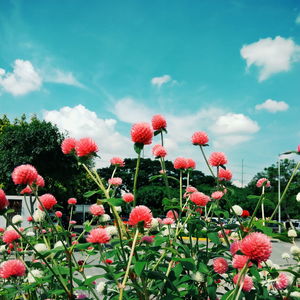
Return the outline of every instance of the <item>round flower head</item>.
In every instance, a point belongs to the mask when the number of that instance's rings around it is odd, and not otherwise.
[[[241,242],[237,240],[238,241],[234,241],[230,246],[230,251],[232,255],[235,255],[237,252],[238,251],[240,250],[240,244]]]
[[[151,144],[153,136],[153,132],[149,124],[147,123],[137,123],[133,125],[131,129],[131,138],[134,143],[137,143],[145,145]]]
[[[94,204],[90,206],[89,211],[90,211],[92,215],[96,216],[100,216],[104,214],[105,212],[104,207],[102,205]]]
[[[213,264],[213,268],[216,273],[221,274],[225,273],[226,272],[228,268],[228,264],[226,260],[223,258],[216,258],[215,260],[214,258]]]
[[[131,193],[126,193],[122,195],[122,199],[126,202],[129,203],[134,201],[134,195]]]
[[[289,283],[289,279],[287,275],[284,273],[280,273],[277,279],[276,278],[275,288],[279,290],[282,290],[288,287]]]
[[[7,244],[11,243],[15,241],[21,237],[17,231],[13,230],[9,230],[5,231],[2,238],[3,242]]]
[[[197,205],[200,206],[206,206],[207,204],[210,200],[210,198],[208,196],[201,192],[195,192],[191,194],[190,199],[193,202]]]
[[[101,281],[101,283],[100,281],[96,287],[96,291],[100,294],[102,294],[105,288],[106,284],[104,281]]]
[[[44,187],[45,186],[45,182],[43,177],[40,175],[38,175],[36,181],[35,180],[36,185],[40,187]]]
[[[143,236],[141,240],[141,241],[147,243],[145,244],[149,244],[153,243],[154,238],[151,236]]]
[[[245,275],[244,279],[241,279],[240,284],[243,282],[242,290],[246,292],[249,292],[253,287],[253,283],[252,278],[247,275]],[[239,279],[239,274],[236,274],[233,279],[233,281],[236,285]]]
[[[11,278],[9,277],[23,276],[25,275],[26,269],[26,268],[22,261],[18,260],[19,259],[15,259],[13,260],[9,260],[2,263],[0,267],[0,277],[6,279]]]
[[[175,159],[173,164],[175,169],[186,169],[187,165],[187,163],[186,159],[182,157],[179,157]]]
[[[111,219],[110,215],[106,214],[102,214],[104,215],[101,215],[99,221],[102,222],[107,222],[111,220]]]
[[[57,211],[56,210],[55,215],[57,218],[61,218],[62,216],[62,212],[61,211]]]
[[[164,218],[162,221],[164,225],[170,225],[174,224],[174,219],[170,218]]]
[[[115,178],[110,178],[108,181],[109,184],[114,186],[118,186],[122,184],[122,179],[118,177],[113,177]]]
[[[5,192],[1,189],[0,190],[0,210],[2,210],[6,208],[9,204],[8,200],[7,200]]]
[[[12,222],[13,224],[17,224],[23,222],[24,218],[20,215],[15,215],[14,217],[13,215]]]
[[[91,231],[87,238],[86,237],[87,242],[94,243],[104,244],[109,242],[110,238],[110,236],[105,229],[101,228],[97,228],[92,230]]]
[[[70,154],[74,149],[75,151],[76,144],[76,140],[73,138],[67,138],[62,142],[61,146],[62,152],[65,154]]]
[[[258,188],[262,187],[264,185],[266,187],[270,187],[270,180],[269,182],[267,178],[261,178],[257,181],[256,185]]]
[[[38,208],[43,211],[44,209],[49,210],[53,208],[53,206],[57,204],[57,201],[55,197],[51,194],[45,194],[41,196],[40,195],[40,200],[41,204],[39,204]]]
[[[238,216],[241,216],[243,212],[243,209],[238,205],[233,205],[232,208],[233,212]]]
[[[299,202],[300,202],[300,191],[296,196],[296,201]]]
[[[124,167],[125,165],[124,160],[122,158],[118,157],[113,157],[110,161],[111,165],[115,166]]]
[[[167,155],[167,151],[166,150],[163,146],[159,145],[155,145],[154,147],[153,145],[152,151],[153,155],[158,158],[159,157],[165,157]]]
[[[297,232],[293,229],[289,229],[287,235],[288,233],[288,237],[292,237],[293,238],[297,237]]]
[[[232,262],[232,264],[233,268],[240,269],[242,269],[245,265],[249,259],[249,257],[244,255],[234,255]]]
[[[294,245],[292,247],[291,245],[290,251],[293,256],[300,256],[300,248],[298,246]]]
[[[31,194],[33,192],[31,188],[29,188],[31,187],[27,185],[25,188],[20,191],[20,194]]]
[[[151,225],[152,218],[153,218],[151,210],[148,207],[141,205],[134,208],[133,208],[130,214],[128,224],[134,226],[138,224],[139,222],[143,222],[145,227],[149,228]]]
[[[34,249],[39,252],[41,252],[48,251],[49,249],[46,244],[42,243],[37,243],[39,244],[34,245]]]
[[[196,163],[193,159],[189,158],[187,158],[186,161],[186,168],[189,169],[195,169],[196,167]]]
[[[245,217],[245,218],[250,216],[250,214],[248,210],[243,210],[242,215],[240,216],[244,217]]]
[[[69,206],[70,205],[74,205],[78,203],[77,202],[76,198],[69,198],[68,201]]]
[[[174,220],[178,219],[178,215],[177,211],[173,210],[169,210],[166,215],[167,218],[172,218]]]
[[[222,198],[224,194],[224,193],[220,191],[215,191],[217,192],[213,192],[211,195],[211,199],[212,198],[216,200],[218,200]]]
[[[162,115],[158,114],[159,115],[154,115],[152,118],[152,124],[153,130],[158,131],[156,130],[166,129],[167,125],[167,123],[165,119]]]
[[[21,165],[15,168],[13,172],[12,173],[12,179],[15,184],[32,184],[37,178],[38,174],[37,170],[31,165],[27,164],[25,165]]]
[[[271,243],[270,238],[265,235],[265,234],[258,232],[253,232],[248,235],[241,241],[240,248],[243,253],[248,256],[252,260],[254,260],[258,262],[262,262],[267,260],[271,255],[272,251],[272,247]]]
[[[45,214],[46,216],[45,212],[39,209],[36,209],[33,214],[33,221],[38,222],[42,222],[45,218]]]
[[[218,176],[219,180],[223,180],[230,181],[232,178],[232,172],[228,169],[224,170],[226,169],[220,168],[219,171]]]
[[[36,282],[36,278],[42,278],[44,276],[43,272],[37,269],[32,269],[28,274],[27,279],[29,283],[33,283]]]
[[[227,163],[227,159],[224,153],[222,152],[213,152],[210,156],[209,158],[209,162],[211,166],[217,166],[215,167],[219,166],[224,165]]]
[[[189,195],[195,192],[199,192],[198,191],[195,187],[191,186],[187,186],[187,187],[184,194],[184,198],[188,198],[186,197],[191,196]]]
[[[297,152],[300,153],[300,143],[297,148]]]
[[[90,138],[82,138],[76,143],[76,147],[75,148],[77,156],[80,157],[86,156],[94,154],[98,151],[98,147],[96,143]]]
[[[118,234],[118,230],[116,226],[107,226],[105,229],[107,233],[108,233],[110,237],[117,236]]]
[[[206,133],[202,131],[197,131],[199,132],[195,132],[192,137],[192,143],[195,145],[206,145],[208,143],[209,139]]]

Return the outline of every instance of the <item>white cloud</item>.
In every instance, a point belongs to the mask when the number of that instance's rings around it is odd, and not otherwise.
[[[157,86],[160,88],[162,85],[168,82],[172,79],[170,75],[164,75],[160,77],[155,77],[151,79],[151,81],[152,85]]]
[[[18,59],[16,59],[13,65],[13,71],[7,73],[4,69],[0,69],[0,87],[6,92],[10,93],[15,96],[25,95],[26,94],[33,91],[39,90],[42,84],[42,79],[30,61]]]
[[[273,74],[281,72],[290,70],[292,63],[299,60],[300,46],[295,43],[290,37],[286,39],[278,36],[274,39],[270,38],[261,39],[257,42],[247,45],[243,46],[240,52],[242,57],[246,60],[247,64],[247,68],[252,67],[250,66],[255,65],[260,68],[259,81],[265,80]]]
[[[50,82],[63,84],[75,86],[79,87],[83,87],[83,86],[75,77],[72,72],[65,72],[59,69],[54,69],[52,70],[46,70],[48,71],[43,73],[45,73],[43,77],[46,82]]]
[[[298,15],[295,20],[296,25],[297,24],[300,24],[300,15]]]
[[[284,111],[288,110],[289,106],[286,102],[282,101],[278,101],[270,99],[267,99],[266,101],[261,104],[256,105],[255,108],[257,110],[261,110],[263,109],[268,111],[272,113],[275,113],[279,111]]]

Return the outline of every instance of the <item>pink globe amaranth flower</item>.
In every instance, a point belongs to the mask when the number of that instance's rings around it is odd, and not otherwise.
[[[41,196],[40,197],[39,201],[40,199],[41,204],[39,204],[38,208],[43,211],[44,209],[49,210],[53,208],[53,206],[57,204],[57,200],[56,199],[53,195],[48,193],[49,194],[45,194]]]
[[[277,279],[276,280],[275,284],[275,288],[279,290],[282,290],[288,287],[289,283],[289,279],[288,276],[284,273],[280,273]]]
[[[55,214],[57,218],[61,218],[63,214],[62,213],[61,211],[56,211]]]
[[[134,143],[138,143],[140,144],[147,145],[152,143],[153,133],[153,131],[148,123],[137,123],[133,125],[131,129],[131,138]]]
[[[297,148],[297,152],[300,153],[300,143]]]
[[[74,220],[72,220],[68,223],[71,225],[75,225],[77,222]]]
[[[77,202],[76,198],[69,198],[68,201],[69,206],[70,205],[74,205],[78,203]]]
[[[91,230],[91,231],[86,239],[88,241],[86,242],[95,243],[104,244],[109,242],[110,238],[110,236],[106,230],[102,228],[98,228]]]
[[[179,157],[175,159],[173,164],[175,169],[186,169],[187,167],[187,163],[186,159],[182,157]]]
[[[191,194],[195,192],[198,192],[197,188],[196,188],[192,186],[188,186],[185,191],[184,196],[183,194],[184,198],[187,198]]]
[[[31,165],[27,164],[25,165],[21,165],[15,168],[13,172],[12,173],[12,179],[15,184],[32,184],[37,178],[38,174],[37,170]]]
[[[241,241],[240,248],[241,251],[252,260],[254,260],[258,262],[262,262],[267,260],[270,256],[272,252],[272,247],[271,242],[269,237],[262,233],[258,232],[253,232],[248,235]]]
[[[94,204],[90,206],[89,211],[90,211],[92,215],[96,216],[100,216],[104,214],[105,212],[103,205]]]
[[[195,132],[192,136],[192,143],[195,145],[206,145],[208,143],[209,139],[206,133],[202,131],[197,131],[199,132]]]
[[[0,227],[0,233],[3,233],[5,230],[3,227]]]
[[[167,218],[172,218],[174,220],[178,219],[178,215],[177,211],[173,210],[169,210],[166,215]]]
[[[28,222],[32,222],[33,221],[33,217],[32,216],[28,216],[27,219]]]
[[[146,243],[149,244],[153,243],[154,238],[151,236],[143,236],[141,240],[141,241]]]
[[[226,272],[228,268],[228,264],[226,260],[223,258],[216,258],[215,260],[214,258],[213,264],[213,268],[216,273],[221,274],[225,273]]]
[[[114,186],[118,186],[122,184],[122,179],[118,177],[113,177],[115,178],[110,178],[108,181],[109,184]]]
[[[235,255],[240,249],[240,247],[241,241],[237,241],[239,240],[235,241],[230,245],[230,251],[232,255]]]
[[[5,192],[1,189],[0,190],[0,210],[2,210],[6,208],[9,204],[8,200],[7,200]]]
[[[45,182],[43,177],[40,175],[38,175],[35,184],[36,182],[36,185],[40,187],[44,187],[45,186]]]
[[[240,269],[242,269],[245,265],[249,259],[249,257],[244,255],[240,255],[236,254],[233,258],[232,263],[233,268]],[[251,263],[247,264],[250,265],[250,264]]]
[[[230,181],[232,178],[232,172],[228,169],[224,170],[226,169],[220,168],[219,171],[218,176],[219,180],[225,180]]]
[[[5,242],[7,244],[11,243],[15,241],[21,237],[17,231],[13,230],[8,230],[6,231],[5,231],[2,238],[3,242]]]
[[[241,283],[243,284],[242,289],[243,291],[248,292],[253,288],[253,282],[252,278],[247,275],[245,275],[244,278],[241,278],[240,285]],[[235,283],[236,285],[239,279],[239,274],[236,274],[233,278],[234,285]]]
[[[174,219],[170,218],[166,217],[168,218],[164,218],[162,221],[164,225],[170,225],[174,224]]]
[[[194,203],[199,206],[206,206],[207,204],[210,200],[210,198],[208,196],[201,192],[195,192],[190,195],[190,200]]]
[[[214,200],[218,200],[221,199],[224,195],[224,193],[220,191],[216,191],[211,194],[211,198],[216,199]]]
[[[267,178],[261,178],[257,181],[256,185],[258,188],[262,187],[264,185],[266,187],[270,187],[270,180],[269,182]]]
[[[15,260],[9,260],[2,263],[0,267],[0,277],[4,279],[7,279],[11,277],[20,276],[24,276],[26,271],[26,267],[23,262],[17,259],[13,259]]]
[[[166,129],[167,125],[166,119],[161,115],[159,114],[152,116],[152,124],[153,130],[157,131],[158,130]]]
[[[189,158],[187,158],[186,161],[186,168],[189,169],[195,169],[196,167],[196,163],[193,159]]]
[[[217,166],[215,167],[219,166],[224,165],[227,163],[227,159],[224,153],[222,152],[215,152],[211,153],[211,154],[209,158],[209,164],[212,166]]]
[[[65,154],[69,154],[73,151],[75,150],[76,144],[76,139],[72,138],[67,138],[62,142],[61,146],[62,152]]]
[[[134,201],[134,195],[131,193],[125,193],[127,194],[123,194],[122,198],[125,202],[129,203]]]
[[[155,145],[152,149],[152,152],[154,156],[158,158],[159,157],[163,157],[163,158],[167,155],[167,151],[166,150],[163,146],[159,145]]]
[[[86,156],[94,154],[98,151],[98,147],[96,143],[90,138],[82,138],[78,141],[77,141],[75,149],[76,151],[77,156],[80,157]]]
[[[29,188],[31,187],[27,185],[25,188],[20,191],[20,194],[31,194],[33,192],[31,188]]]
[[[111,165],[115,166],[124,167],[125,165],[124,160],[122,158],[118,157],[113,157],[110,161]]]
[[[150,227],[151,225],[152,218],[153,218],[151,210],[147,207],[143,205],[141,205],[134,208],[133,208],[129,216],[129,219],[128,224],[132,226],[134,226],[138,224],[139,222],[143,222],[144,223],[144,227]]]

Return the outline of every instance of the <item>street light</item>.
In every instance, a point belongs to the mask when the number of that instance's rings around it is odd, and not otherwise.
[[[281,233],[281,207],[280,203],[281,195],[281,186],[280,175],[281,177],[280,172],[280,154],[278,157],[278,206],[279,204],[278,211],[278,217],[279,229],[279,233]]]

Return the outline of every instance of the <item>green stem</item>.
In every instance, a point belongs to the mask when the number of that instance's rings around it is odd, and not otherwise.
[[[136,205],[136,195],[137,181],[139,169],[140,163],[140,153],[138,153],[138,155],[136,167],[134,179],[133,194],[134,196],[133,207],[137,206]]]
[[[205,154],[202,146],[200,144],[200,148],[205,161],[207,166],[210,171],[210,172],[215,179],[216,179],[216,177],[213,172],[211,166],[209,164]]]
[[[262,202],[264,197],[264,193],[261,193],[261,195],[258,201],[254,211],[250,220],[248,228],[249,227],[250,229],[253,222],[254,218],[256,215],[258,209]]]
[[[179,194],[180,208],[182,211],[182,170],[180,170],[180,189]]]

